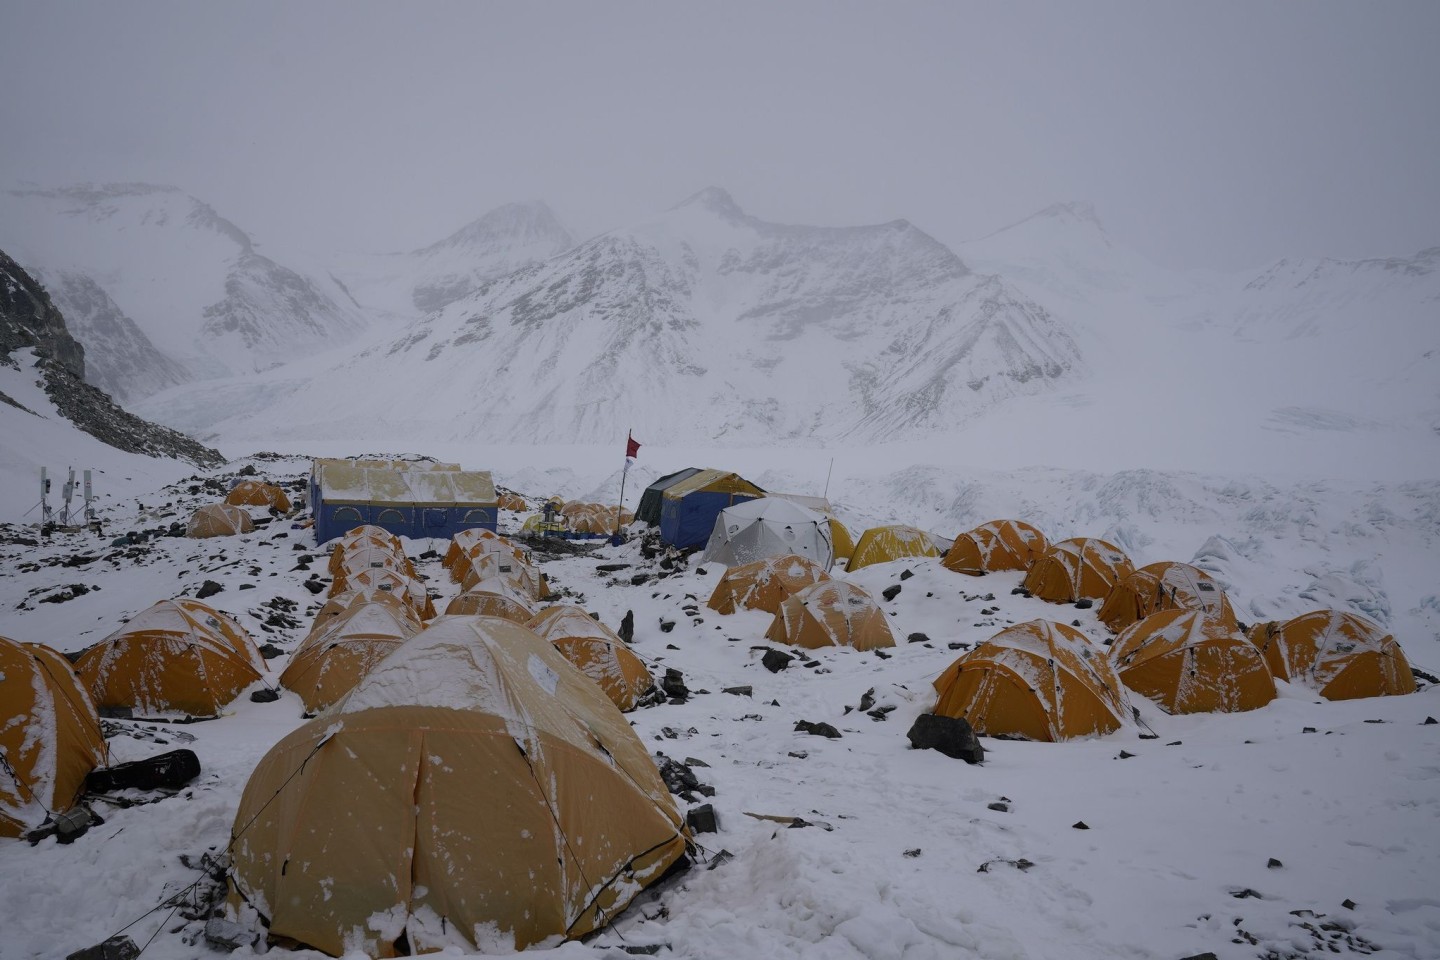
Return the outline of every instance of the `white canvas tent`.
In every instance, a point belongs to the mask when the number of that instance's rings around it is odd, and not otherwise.
[[[702,557],[703,561],[736,566],[772,557],[792,554],[809,558],[827,571],[833,566],[834,554],[828,519],[786,499],[763,497],[725,508],[718,517]]]

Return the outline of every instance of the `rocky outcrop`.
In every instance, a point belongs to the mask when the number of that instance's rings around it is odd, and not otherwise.
[[[7,255],[0,250],[0,361],[15,367],[18,363],[12,356],[16,350],[33,349],[45,392],[61,417],[102,442],[124,451],[155,457],[174,457],[206,467],[225,462],[220,452],[204,446],[178,432],[141,419],[120,408],[106,393],[85,382],[85,356],[83,347],[70,335],[63,317],[43,287]],[[0,394],[0,398],[25,409],[13,399]]]

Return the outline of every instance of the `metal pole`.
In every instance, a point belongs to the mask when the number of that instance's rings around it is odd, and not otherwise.
[[[623,510],[623,499],[626,480],[628,476],[629,458],[629,445],[633,428],[627,430],[627,442],[625,464],[622,474],[622,480],[620,488],[619,503],[617,507],[616,520],[613,536],[618,538],[620,534],[621,519]]]
[[[833,470],[834,457],[830,459],[829,469],[827,471],[827,477],[822,498],[828,500],[828,488]]]

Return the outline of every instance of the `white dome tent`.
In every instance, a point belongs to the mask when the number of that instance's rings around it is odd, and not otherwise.
[[[809,558],[827,571],[833,566],[834,554],[828,519],[823,516],[787,500],[773,497],[763,497],[725,508],[719,515],[702,556],[703,561],[736,566],[772,557],[792,554]]]

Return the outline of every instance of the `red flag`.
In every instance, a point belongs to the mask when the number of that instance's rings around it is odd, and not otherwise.
[[[641,445],[640,443],[627,433],[626,459],[634,459],[638,457],[638,451]]]

